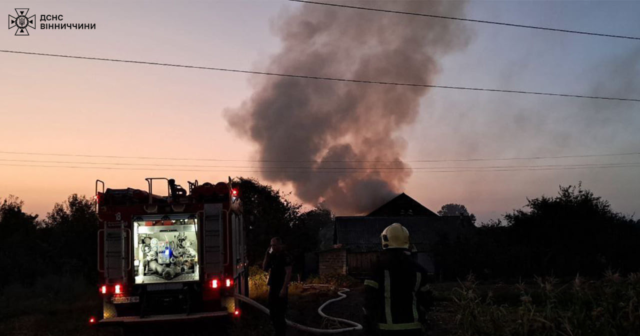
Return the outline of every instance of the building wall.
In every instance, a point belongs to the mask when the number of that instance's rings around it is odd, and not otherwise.
[[[379,252],[349,252],[345,249],[334,249],[323,251],[318,253],[318,259],[315,261],[310,261],[310,264],[317,262],[319,275],[340,274],[346,274],[358,278],[372,276],[374,264],[379,255]],[[417,263],[423,266],[431,274],[435,273],[435,269],[433,261],[431,257],[428,253],[419,252],[414,257]],[[311,270],[310,274],[314,273]]]
[[[381,252],[347,252],[347,271],[349,275],[359,278],[373,275],[374,265]],[[415,261],[426,269],[428,273],[435,274],[435,269],[432,257],[428,253],[420,252],[413,256]]]
[[[345,249],[336,249],[332,250],[324,251],[319,253],[319,275],[325,275],[338,273],[341,274],[347,274],[347,253]]]
[[[380,253],[376,251],[374,252],[349,252],[347,255],[347,270],[349,275],[356,277],[368,276],[372,275],[374,265]]]
[[[305,281],[309,276],[314,275],[318,275],[319,273],[319,253],[315,252],[310,252],[305,254],[304,263],[304,270],[302,276]]]
[[[425,268],[428,272],[428,273],[433,274],[435,273],[435,266],[432,258],[428,253],[418,252],[416,258],[416,262]]]

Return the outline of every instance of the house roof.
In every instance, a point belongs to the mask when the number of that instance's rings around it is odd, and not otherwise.
[[[337,242],[352,251],[356,252],[377,251],[382,249],[381,246],[380,234],[386,227],[394,223],[399,223],[406,227],[410,234],[411,242],[420,251],[428,252],[440,238],[454,239],[459,236],[470,233],[476,228],[467,218],[458,216],[412,217],[367,217],[354,216],[352,217],[336,217],[335,222],[335,231]]]
[[[407,215],[409,216],[432,217],[437,217],[438,215],[415,200],[406,194],[402,193],[386,203],[377,208],[366,216],[371,217],[401,216]]]

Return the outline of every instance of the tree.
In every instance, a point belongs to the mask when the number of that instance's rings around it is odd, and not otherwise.
[[[321,236],[321,232],[327,231],[326,228],[333,228],[334,220],[334,216],[332,212],[321,205],[318,205],[313,209],[301,214],[294,228],[300,231],[300,236],[305,236],[304,243],[306,252],[315,251],[322,245],[333,245],[333,236],[329,237]]]
[[[451,203],[449,204],[444,204],[441,208],[437,213],[441,216],[466,216],[470,217],[471,223],[475,225],[476,219],[475,215],[469,213],[468,209],[464,205]]]
[[[8,240],[17,234],[30,234],[34,232],[37,226],[37,215],[31,215],[24,213],[22,209],[25,203],[17,197],[10,195],[8,198],[4,199],[0,205],[0,228],[2,231],[2,235],[0,235],[0,242]]]
[[[282,193],[268,185],[260,184],[257,180],[239,177],[233,183],[239,186],[240,192],[240,196],[243,206],[243,214],[245,226],[247,230],[247,256],[250,264],[257,264],[261,262],[268,247],[271,238],[277,236],[282,238],[286,243],[290,243],[288,237],[293,226],[298,221],[299,211],[301,206],[293,203],[286,199]]]
[[[320,204],[313,209],[302,215],[302,222],[310,222],[311,229],[315,234],[317,231],[317,242],[313,247],[317,250],[322,250],[331,248],[334,243],[334,234],[335,216],[329,209],[325,208],[323,204]]]
[[[525,207],[506,214],[503,219],[481,225],[470,241],[450,242],[445,241],[436,243],[437,254],[441,259],[454,260],[465,267],[447,265],[450,279],[464,277],[469,270],[480,276],[515,279],[535,275],[574,276],[578,273],[583,276],[598,276],[608,269],[618,270],[622,272],[637,272],[640,268],[640,229],[633,220],[613,211],[609,203],[579,185],[562,187],[556,197],[543,196],[529,200]]]
[[[13,281],[19,281],[29,283],[33,281],[40,270],[39,266],[38,257],[41,251],[41,247],[38,242],[36,232],[37,224],[37,215],[29,215],[22,210],[24,203],[18,198],[12,195],[0,202],[0,269],[4,270],[4,274],[11,272],[12,276],[4,276],[0,277],[0,287],[1,287]]]
[[[283,240],[294,260],[294,272],[303,273],[305,253],[318,251],[321,241],[320,232],[327,227],[333,227],[334,216],[329,210],[319,205],[314,209],[301,213],[301,206],[286,199],[286,195],[270,186],[261,184],[257,180],[239,177],[233,183],[238,185],[243,206],[243,214],[245,226],[247,230],[247,256],[250,264],[260,264],[268,247],[271,238],[277,236]]]
[[[511,237],[524,251],[521,256],[522,261],[529,260],[529,270],[539,274],[571,275],[578,273],[586,275],[598,275],[608,268],[618,269],[622,271],[637,271],[640,266],[636,256],[640,255],[640,249],[637,243],[640,238],[640,230],[634,226],[632,220],[613,211],[609,202],[594,195],[591,191],[583,189],[580,183],[578,186],[561,187],[557,197],[541,197],[529,200],[525,210],[517,210],[504,216],[507,224],[511,229]]]
[[[49,263],[56,266],[55,273],[74,274],[81,274],[91,281],[96,279],[97,245],[98,219],[94,202],[86,197],[73,194],[64,203],[56,203],[52,211],[48,213],[43,226],[43,236],[50,253],[46,254],[50,257]]]
[[[322,207],[322,205],[318,205],[317,207],[299,215],[298,219],[293,225],[291,230],[285,240],[289,242],[288,244],[295,261],[294,268],[294,272],[299,273],[305,272],[302,268],[305,264],[305,257],[307,253],[316,252],[320,249],[321,243],[333,244],[333,236],[331,235],[330,242],[322,242],[330,237],[321,236],[321,232],[327,232],[326,227],[333,227],[334,217],[330,210]]]

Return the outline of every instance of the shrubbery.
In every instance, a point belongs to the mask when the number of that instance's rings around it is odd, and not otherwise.
[[[267,282],[268,280],[268,273],[263,271],[260,267],[256,266],[251,266],[249,272],[250,275],[249,280],[249,293],[252,298],[267,298],[268,288]]]
[[[603,280],[595,281],[588,281],[578,276],[574,281],[561,285],[555,277],[536,278],[536,285],[519,284],[511,287],[511,294],[519,296],[519,304],[500,302],[494,296],[492,291],[484,293],[478,290],[476,280],[471,276],[452,291],[453,309],[456,313],[457,335],[470,336],[534,335],[539,336],[599,335],[603,336],[614,335],[636,335],[640,329],[640,273],[631,274],[625,278],[614,272],[607,272]]]
[[[37,215],[30,215],[23,212],[23,202],[17,198],[12,196],[0,202],[0,247],[0,268],[12,276],[0,276],[0,288],[15,283],[23,285],[33,285],[38,279],[52,275],[65,277],[70,276],[79,276],[91,283],[95,283],[97,276],[97,243],[98,221],[93,201],[83,196],[73,194],[64,203],[55,205],[53,209],[44,220],[38,220]]]
[[[536,275],[552,275],[560,277],[571,277],[578,273],[587,276],[598,276],[610,268],[626,273],[636,272],[640,270],[640,225],[633,219],[613,211],[609,203],[579,186],[560,187],[558,196],[529,199],[525,209],[506,214],[503,219],[484,224],[472,235],[464,236],[454,240],[440,239],[433,248],[435,264],[439,266],[438,272],[444,279],[454,280],[472,272],[482,279],[503,279],[509,281],[523,277],[530,278]]]

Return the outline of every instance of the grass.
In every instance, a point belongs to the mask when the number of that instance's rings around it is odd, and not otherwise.
[[[523,283],[508,285],[479,286],[472,276],[450,291],[451,299],[448,304],[455,315],[455,327],[452,334],[464,336],[481,335],[563,336],[594,335],[602,336],[640,335],[640,306],[638,302],[640,295],[640,274],[631,274],[625,278],[614,272],[608,272],[603,279],[589,281],[578,276],[572,281],[563,283],[553,277],[535,278],[533,283]]]
[[[218,335],[265,336],[274,334],[268,316],[248,306],[244,306],[241,321],[229,324],[213,321],[209,323],[195,323],[149,324],[142,327],[125,329],[115,326],[95,328],[88,325],[88,317],[100,315],[101,308],[101,300],[96,287],[87,284],[80,277],[64,276],[50,276],[37,280],[33,286],[24,286],[16,283],[0,291],[0,335],[31,336],[75,336],[84,335],[107,336],[119,336],[127,334],[140,335],[173,335],[190,336],[214,334]],[[303,283],[294,283],[291,288],[288,318],[296,322],[313,327],[322,327],[324,322],[316,311],[323,302],[338,295],[330,288],[323,289],[305,288]],[[267,296],[266,275],[254,270],[250,282],[252,297],[266,306]],[[304,335],[291,329],[291,335]],[[336,316],[344,316],[339,311]]]
[[[640,273],[625,276],[609,271],[602,279],[586,279],[579,277],[573,279],[537,278],[513,284],[477,282],[472,276],[457,283],[432,283],[434,305],[428,316],[430,336],[596,336],[617,336],[640,335]],[[118,327],[88,328],[87,318],[99,311],[101,301],[96,289],[75,277],[44,277],[31,288],[17,284],[5,288],[0,295],[0,335],[32,336],[62,335],[66,336],[89,335],[120,336],[126,331]],[[362,323],[363,286],[358,281],[342,276],[334,276],[311,279],[304,283],[294,283],[290,291],[289,319],[298,323],[318,328],[330,326],[315,312],[322,303],[337,296],[332,288],[307,288],[305,284],[327,283],[337,287],[352,286],[347,299],[332,304],[324,310],[326,314]],[[219,333],[226,329],[229,335],[264,336],[273,334],[268,316],[245,305],[241,322],[225,326],[218,324],[189,324],[185,330],[185,325],[159,326],[134,332],[140,335],[175,334],[190,336],[210,334],[214,330]],[[266,273],[254,268],[250,280],[252,297],[265,305],[267,297]],[[292,329],[290,335],[305,335]]]
[[[317,313],[317,309],[325,302],[330,299],[338,297],[336,288],[353,287],[360,286],[362,282],[345,275],[330,275],[321,277],[313,277],[304,282],[292,282],[289,288],[289,307],[287,315],[288,319],[297,323],[316,328],[324,328],[329,326],[336,327],[330,320],[324,320]],[[268,274],[257,267],[250,268],[250,297],[263,305],[267,306],[268,291],[269,287],[267,286]],[[349,318],[353,315],[360,315],[361,308],[346,305],[345,308],[333,313],[328,309],[325,313],[338,317]],[[327,287],[315,287],[307,285],[330,285]],[[342,307],[338,304],[347,300],[343,300],[333,306]],[[350,310],[354,310],[357,314],[352,314]]]
[[[97,289],[87,285],[82,278],[68,276],[49,276],[40,279],[31,287],[15,284],[5,287],[0,295],[0,335],[14,335],[18,336],[27,335],[115,335],[113,327],[97,330],[90,329],[88,325],[89,316],[96,316],[100,310],[101,304],[100,298],[97,294]]]
[[[338,297],[337,290],[343,288],[348,288],[352,290],[347,294],[347,298],[331,304],[322,311],[329,316],[342,318],[363,324],[362,308],[364,301],[364,289],[362,281],[342,274],[331,274],[329,275],[312,277],[303,282],[292,282],[289,291],[289,306],[287,318],[292,321],[310,327],[324,329],[334,329],[348,327],[330,319],[324,319],[317,313],[317,309],[328,300]],[[267,279],[268,275],[259,268],[252,268],[250,274],[250,289],[251,297],[262,304],[266,305],[268,293]],[[290,328],[287,335],[307,335],[309,334]],[[363,335],[362,332],[353,331],[339,334],[344,336]],[[312,286],[314,285],[329,285],[327,286]]]

